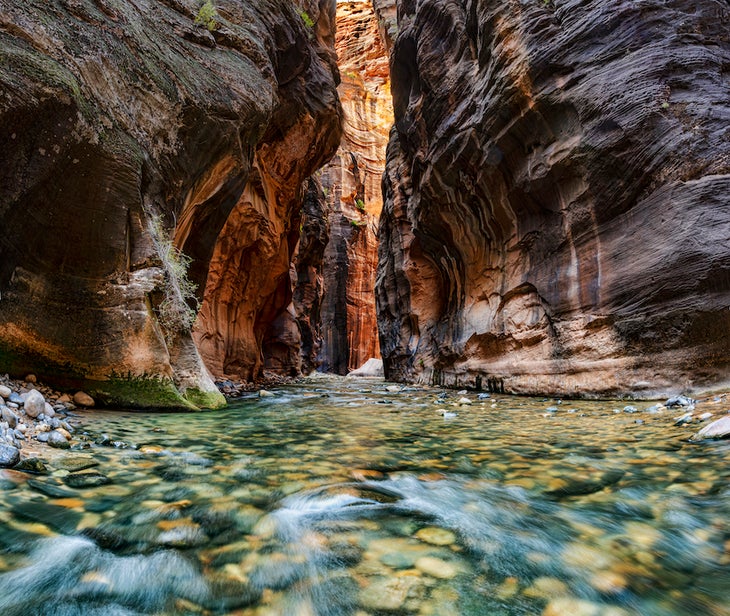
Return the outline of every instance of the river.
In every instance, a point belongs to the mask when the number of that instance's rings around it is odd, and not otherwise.
[[[0,615],[9,616],[235,615],[240,616],[378,616],[389,614],[428,616],[615,616],[730,616],[730,441],[689,443],[690,430],[673,424],[671,411],[649,412],[650,403],[626,402],[543,399],[492,394],[490,398],[435,389],[386,387],[384,382],[320,378],[276,389],[271,397],[246,396],[221,411],[185,415],[88,410],[79,420],[90,447],[80,451],[47,452],[47,475],[0,471]]]

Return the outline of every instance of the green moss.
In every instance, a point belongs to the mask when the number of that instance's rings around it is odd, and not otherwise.
[[[16,74],[24,76],[31,82],[39,82],[50,88],[58,88],[65,91],[74,102],[83,115],[88,118],[92,116],[90,105],[83,95],[78,81],[72,72],[50,57],[32,50],[18,47],[5,48],[4,69],[0,74],[2,82],[11,79],[10,83],[17,81]]]
[[[106,406],[115,406],[131,408],[153,409],[199,410],[199,407],[190,402],[180,393],[171,379],[148,375],[120,375],[114,372],[107,381],[90,381],[87,385],[87,392]]]
[[[227,404],[225,397],[218,391],[206,391],[196,388],[188,388],[183,394],[186,400],[197,407],[203,409],[218,409],[226,406]]]
[[[310,28],[314,28],[315,23],[308,13],[304,10],[299,10],[299,14],[306,27]]]
[[[195,20],[195,24],[204,26],[211,32],[217,29],[218,25],[216,19],[218,15],[217,11],[211,0],[206,0],[201,6]]]

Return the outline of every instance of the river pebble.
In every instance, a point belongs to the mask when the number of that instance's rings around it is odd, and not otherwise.
[[[426,527],[419,530],[414,535],[423,542],[438,546],[448,546],[454,544],[456,541],[456,535],[452,532],[448,530],[436,527]]]
[[[62,449],[70,449],[70,444],[68,438],[59,430],[53,430],[48,432],[47,439],[47,443],[52,447]]]
[[[407,599],[417,597],[422,590],[423,582],[420,577],[412,575],[406,575],[398,577],[382,578],[377,578],[359,593],[359,603],[364,609],[387,612],[399,612],[403,609]]]
[[[440,579],[450,579],[456,576],[458,572],[458,568],[454,564],[438,558],[430,556],[424,556],[415,560],[415,567],[420,571],[432,577]]]

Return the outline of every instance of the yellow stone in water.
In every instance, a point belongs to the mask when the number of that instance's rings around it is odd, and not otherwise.
[[[424,556],[416,560],[415,567],[420,571],[432,577],[439,579],[450,579],[456,576],[458,572],[458,568],[453,564],[437,558],[428,556]]]
[[[613,564],[614,560],[611,556],[595,548],[577,543],[572,543],[565,547],[563,554],[563,561],[569,566],[591,570],[608,569]]]
[[[77,531],[80,531],[89,528],[95,528],[99,526],[102,519],[100,515],[96,513],[90,512],[86,512],[76,527]]]
[[[586,523],[578,521],[571,521],[572,525],[575,529],[579,531],[582,538],[591,538],[600,537],[604,535],[604,531],[601,529]]]
[[[549,599],[564,596],[568,594],[568,588],[566,584],[557,578],[549,577],[538,577],[533,581],[532,585],[524,590],[523,594],[528,597],[532,598]]]
[[[45,525],[40,523],[27,523],[16,520],[10,520],[7,524],[12,528],[23,532],[45,536],[55,536],[56,534]]]
[[[151,454],[160,453],[163,451],[163,447],[153,445],[144,445],[139,448],[138,452],[145,454]]]
[[[56,505],[67,508],[76,508],[83,507],[84,501],[80,499],[76,498],[58,498],[60,499],[55,499],[51,502]]]
[[[535,480],[528,478],[522,478],[512,479],[505,484],[508,486],[517,486],[522,487],[526,489],[533,489],[536,484]]]
[[[197,529],[201,527],[192,521],[192,519],[188,517],[183,518],[172,520],[162,520],[157,523],[157,527],[164,531],[174,529],[174,528],[185,527],[193,529]]]
[[[597,604],[575,598],[567,597],[560,597],[550,601],[543,611],[542,616],[601,616],[601,606]]]
[[[111,586],[111,581],[106,577],[98,571],[91,571],[86,573],[78,580],[82,583],[86,583],[101,584],[107,586]]]
[[[552,478],[548,484],[548,490],[553,491],[565,488],[568,484],[567,481],[561,478]]]
[[[436,527],[425,527],[416,532],[415,535],[418,539],[432,545],[443,546],[451,545],[456,542],[456,537],[454,533],[448,530]]]
[[[225,576],[231,579],[241,582],[247,582],[248,578],[239,564],[232,563],[228,563],[223,567],[222,571]]]
[[[662,536],[661,532],[648,524],[632,521],[626,524],[626,534],[628,534],[634,543],[645,548],[650,548],[660,540]]]
[[[621,592],[627,588],[628,582],[624,576],[618,573],[611,571],[600,571],[591,577],[590,582],[591,586],[600,592],[606,594],[616,594]]]
[[[640,563],[647,566],[651,566],[654,565],[656,560],[654,555],[652,553],[643,551],[635,553],[635,559]]]
[[[513,577],[508,577],[499,585],[495,591],[495,595],[499,598],[504,600],[508,599],[512,597],[516,594],[519,589],[519,583],[517,578]]]
[[[417,594],[417,589],[422,583],[418,577],[410,575],[401,577],[381,578],[373,582],[367,587],[361,590],[359,594],[359,602],[362,607],[369,610],[394,612],[402,609],[408,597]]]

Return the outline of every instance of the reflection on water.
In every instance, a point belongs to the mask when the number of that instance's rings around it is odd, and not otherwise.
[[[554,401],[498,396],[455,407],[459,394],[420,389],[388,392],[382,384],[320,379],[279,390],[274,398],[246,398],[222,412],[192,415],[95,412],[86,419],[91,440],[117,442],[117,447],[94,445],[90,450],[57,454],[47,462],[52,472],[44,477],[6,471],[0,477],[0,612],[5,616],[38,615],[225,614],[241,616],[519,615],[639,616],[730,615],[730,494],[727,465],[730,442],[687,443],[685,430],[673,426],[670,414],[628,413],[612,402]]]

